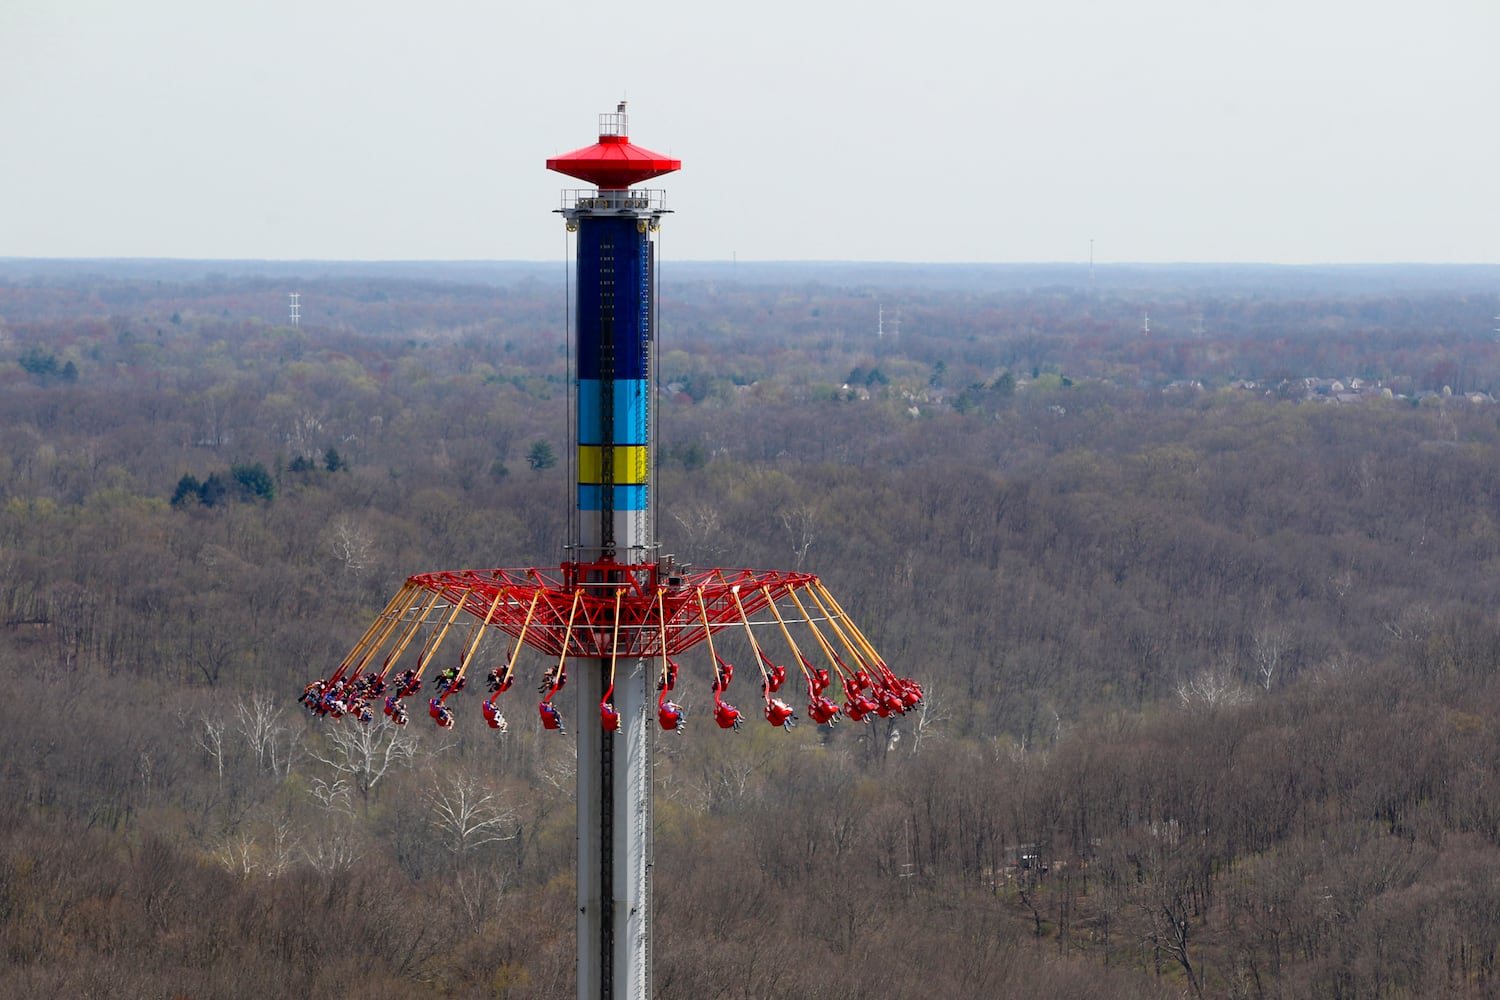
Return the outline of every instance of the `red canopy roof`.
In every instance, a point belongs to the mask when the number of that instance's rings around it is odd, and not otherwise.
[[[604,190],[619,190],[666,173],[680,169],[682,161],[668,158],[630,143],[626,135],[601,135],[596,144],[547,160],[547,168],[584,181]]]

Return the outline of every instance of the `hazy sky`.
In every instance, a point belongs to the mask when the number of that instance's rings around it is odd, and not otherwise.
[[[684,170],[656,181],[674,210],[661,234],[666,258],[763,260],[1052,261],[1110,261],[1500,262],[1500,0],[930,0],[926,2],[770,0],[740,6],[673,0],[627,4],[485,0],[0,0],[0,255],[309,259],[562,259],[561,189],[577,183],[544,170],[544,159],[594,142],[598,115],[628,98],[633,142],[683,159]]]

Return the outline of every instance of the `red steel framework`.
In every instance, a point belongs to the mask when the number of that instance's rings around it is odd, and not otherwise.
[[[443,670],[429,708],[441,725],[451,724],[451,716],[438,713],[448,697],[461,689],[486,629],[496,630],[513,640],[505,664],[487,678],[493,696],[509,689],[522,646],[560,660],[548,673],[539,710],[546,728],[561,727],[551,697],[565,682],[565,660],[661,660],[661,706],[677,679],[676,657],[706,641],[712,658],[715,717],[722,728],[738,728],[739,712],[719,698],[733,678],[734,666],[713,650],[713,637],[724,630],[742,626],[759,671],[767,721],[786,726],[796,718],[790,706],[775,696],[789,675],[770,650],[782,647],[807,684],[809,716],[819,723],[903,713],[919,703],[922,689],[911,679],[897,677],[813,573],[715,569],[681,574],[659,564],[626,565],[609,562],[564,564],[555,571],[535,568],[446,571],[411,576],[329,678],[309,685],[303,698],[314,713],[369,718],[365,702],[389,692],[385,712],[403,722],[405,713],[393,712],[402,697],[415,694],[450,634],[463,636],[458,663]],[[600,706],[602,725],[612,730],[619,722],[606,695]],[[663,729],[680,727],[681,708],[659,715]],[[483,705],[487,722],[499,729],[493,697]],[[840,706],[824,694],[836,682],[846,698]],[[805,629],[812,641],[799,644],[791,627]],[[774,635],[770,643],[757,638],[757,629]],[[415,665],[396,672],[409,653]]]

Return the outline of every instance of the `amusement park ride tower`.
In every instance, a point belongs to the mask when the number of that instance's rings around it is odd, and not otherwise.
[[[615,113],[601,115],[597,144],[547,161],[546,167],[596,186],[591,190],[565,192],[562,213],[577,237],[574,375],[577,490],[572,529],[574,559],[581,561],[578,583],[605,593],[618,589],[633,574],[651,575],[656,558],[650,442],[655,308],[653,239],[663,212],[661,191],[631,190],[631,186],[680,168],[680,163],[630,144],[624,102]],[[614,704],[621,728],[579,727],[577,776],[579,997],[649,997],[651,941],[652,713],[649,663],[637,658],[614,672],[606,662],[579,672],[579,708],[608,700],[605,680],[614,677]]]
[[[520,651],[526,647],[556,660],[543,677],[538,714],[541,727],[563,733],[562,716],[552,699],[571,678],[577,695],[578,998],[647,1000],[652,994],[652,766],[655,729],[682,732],[684,709],[672,700],[680,668],[675,658],[703,643],[709,652],[714,721],[721,730],[738,730],[744,718],[725,698],[735,668],[714,649],[714,635],[741,627],[759,677],[766,722],[789,729],[797,716],[779,695],[789,670],[772,659],[770,643],[781,649],[807,686],[806,715],[820,726],[904,713],[921,702],[918,684],[894,674],[816,576],[809,573],[716,568],[691,572],[659,556],[655,534],[652,443],[656,312],[654,238],[665,210],[661,192],[631,186],[680,168],[680,162],[630,144],[624,104],[601,117],[597,144],[548,160],[547,167],[593,186],[565,192],[561,213],[577,242],[571,389],[576,493],[568,535],[569,560],[557,568],[443,571],[410,577],[330,677],[310,683],[301,700],[317,715],[373,723],[375,705],[395,724],[406,724],[405,701],[431,680],[429,714],[440,727],[456,724],[448,700],[462,689],[485,637],[508,636],[509,650],[489,672],[482,714],[491,729],[507,729],[498,701],[511,687]],[[457,663],[431,670],[446,637],[462,636]],[[406,670],[396,669],[410,650],[416,653]],[[825,693],[836,684],[842,705]],[[811,636],[799,645],[793,626]]]

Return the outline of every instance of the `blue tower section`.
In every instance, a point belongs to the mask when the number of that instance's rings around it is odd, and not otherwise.
[[[647,511],[649,503],[652,254],[649,227],[632,213],[623,217],[590,216],[578,218],[577,436],[578,510],[589,521],[588,512],[596,512],[603,531],[598,543],[606,552],[622,541],[612,529],[616,513]]]

